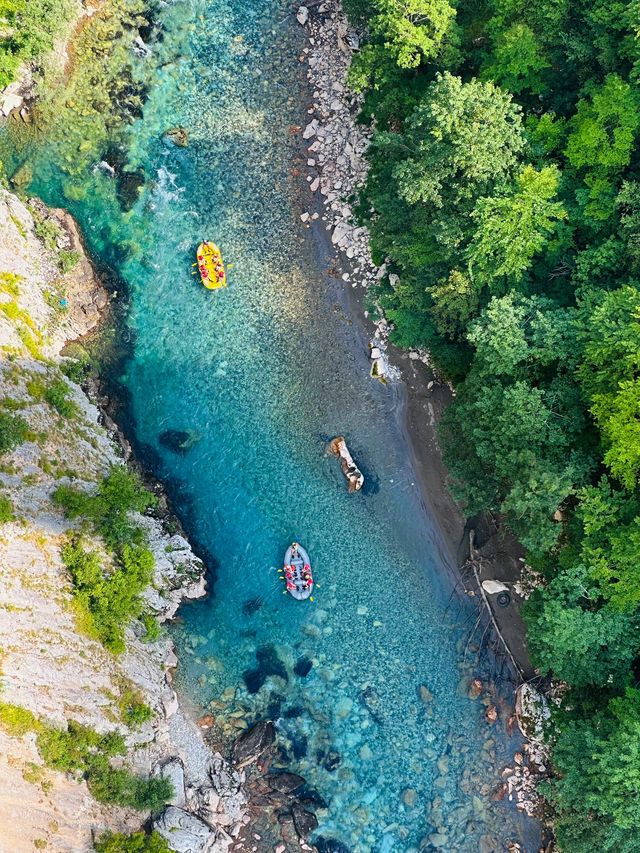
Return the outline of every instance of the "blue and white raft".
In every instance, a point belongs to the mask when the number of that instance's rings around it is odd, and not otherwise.
[[[286,551],[284,559],[284,574],[286,585],[286,589],[296,600],[303,600],[309,598],[313,590],[314,585],[309,556],[305,549],[298,542],[293,542]]]

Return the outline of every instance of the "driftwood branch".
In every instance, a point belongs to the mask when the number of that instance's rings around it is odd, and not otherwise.
[[[468,563],[472,570],[479,590],[496,635],[499,639],[509,659],[513,665],[520,678],[524,678],[524,674],[515,659],[498,625],[494,615],[486,593],[482,585],[476,565],[477,561],[474,543],[474,530],[469,530],[469,551],[470,555]]]

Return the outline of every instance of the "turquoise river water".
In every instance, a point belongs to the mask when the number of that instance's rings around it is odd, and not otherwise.
[[[299,55],[304,39],[289,6],[277,0],[188,0],[155,4],[156,39],[149,37],[151,53],[132,58],[134,72],[147,82],[144,108],[117,138],[119,167],[144,182],[138,199],[126,210],[105,150],[85,169],[70,168],[76,143],[54,119],[40,133],[6,132],[0,145],[9,170],[28,163],[31,191],[73,211],[94,254],[126,283],[128,357],[121,374],[135,441],[159,476],[166,480],[186,528],[214,559],[214,578],[208,599],[184,607],[175,635],[181,658],[181,686],[198,708],[241,709],[248,720],[269,716],[277,721],[281,765],[302,774],[314,789],[320,837],[337,839],[350,851],[388,853],[434,849],[450,853],[493,849],[493,838],[519,840],[531,851],[538,831],[507,803],[491,801],[502,768],[514,749],[502,726],[488,727],[482,703],[469,700],[460,684],[464,623],[474,619],[468,605],[447,606],[453,589],[445,552],[417,488],[402,427],[401,385],[383,386],[369,379],[365,338],[350,322],[341,283],[327,277],[325,247],[300,226],[291,171],[294,154],[289,125],[305,123],[308,94]],[[318,587],[313,602],[300,603],[283,594],[276,568],[293,536],[311,552]],[[216,239],[233,265],[226,291],[206,292],[190,274],[195,247],[203,236]],[[336,462],[324,454],[326,438],[343,433],[372,484],[364,494],[348,495]],[[162,137],[175,124],[188,130],[189,146],[181,149]],[[188,432],[194,442],[184,453],[171,448],[170,431]]]

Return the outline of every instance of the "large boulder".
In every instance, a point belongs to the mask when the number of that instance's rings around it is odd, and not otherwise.
[[[184,767],[179,758],[172,758],[160,768],[160,774],[162,778],[168,780],[171,784],[174,791],[174,795],[170,801],[171,805],[181,807],[186,804]]]
[[[195,815],[174,806],[169,806],[154,823],[153,827],[169,844],[171,849],[177,853],[213,853],[216,842],[216,834],[209,825]]]
[[[271,775],[267,779],[272,789],[279,792],[288,794],[304,785],[305,781],[303,777],[293,773],[287,772],[283,772]]]
[[[298,803],[294,803],[291,810],[295,829],[300,838],[305,839],[318,827],[318,821],[315,814],[306,810]]]
[[[251,763],[257,759],[275,740],[275,729],[272,721],[260,721],[243,733],[236,739],[233,749],[233,760],[236,765],[241,767]]]

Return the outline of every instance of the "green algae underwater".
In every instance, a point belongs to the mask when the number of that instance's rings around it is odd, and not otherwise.
[[[420,496],[402,423],[402,385],[381,386],[369,379],[366,341],[356,325],[345,322],[346,303],[342,285],[327,277],[325,247],[300,231],[290,170],[295,152],[288,128],[304,122],[309,94],[299,56],[304,41],[291,7],[280,0],[150,3],[137,0],[112,0],[78,30],[65,77],[44,87],[30,125],[14,120],[0,137],[0,156],[17,187],[73,212],[97,261],[114,271],[126,288],[126,322],[120,333],[130,352],[117,379],[127,400],[127,417],[137,449],[168,486],[186,529],[216,563],[208,599],[184,606],[174,633],[181,661],[178,684],[196,706],[253,719],[277,720],[277,765],[304,775],[319,820],[318,849],[401,853],[429,849],[463,853],[517,839],[529,850],[537,847],[539,828],[510,805],[490,798],[501,782],[499,773],[519,742],[507,736],[503,720],[489,728],[482,704],[469,699],[460,681],[482,665],[462,653],[471,607],[451,597],[453,584],[446,548]],[[277,570],[290,539],[298,538],[311,554],[317,587],[313,602],[297,602],[283,594]],[[204,238],[215,240],[233,265],[225,291],[206,292],[192,275],[195,246]],[[373,487],[349,496],[337,464],[324,453],[326,439],[343,433]],[[175,145],[167,131],[184,128],[189,145]]]

